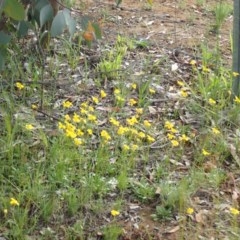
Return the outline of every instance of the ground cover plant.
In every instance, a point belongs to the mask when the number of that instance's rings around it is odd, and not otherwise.
[[[240,165],[239,144],[239,120],[240,100],[237,96],[231,103],[231,91],[232,77],[239,74],[231,71],[231,43],[232,1],[167,0],[162,2],[125,0],[111,3],[103,1],[75,1],[74,8],[94,17],[101,27],[103,40],[94,41],[91,24],[86,27],[88,34],[80,30],[70,42],[63,36],[52,40],[48,50],[40,53],[34,43],[34,36],[29,33],[29,38],[13,42],[8,51],[5,70],[1,73],[0,124],[0,159],[1,163],[0,174],[1,193],[0,198],[0,239],[104,239],[108,240],[121,239],[239,239],[239,169]]]

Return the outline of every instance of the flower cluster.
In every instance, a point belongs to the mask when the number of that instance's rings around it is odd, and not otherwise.
[[[181,144],[179,143],[184,143],[190,141],[190,139],[185,133],[181,134],[179,130],[176,127],[174,123],[169,121],[165,121],[164,127],[166,131],[166,134],[168,139],[171,143],[172,147],[177,147]]]

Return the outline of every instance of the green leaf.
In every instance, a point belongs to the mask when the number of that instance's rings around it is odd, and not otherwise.
[[[24,19],[25,15],[25,13],[24,6],[16,0],[7,0],[5,5],[3,9],[3,10],[8,17],[9,15],[9,17],[14,19],[15,20],[19,21]]]
[[[102,37],[102,32],[100,27],[99,24],[95,23],[92,23],[92,25],[94,29],[95,35],[97,39],[101,39]]]
[[[69,32],[71,36],[72,37],[76,30],[76,23],[75,19],[72,18],[70,14],[70,11],[66,9],[63,10],[63,16],[64,14],[66,24]]]
[[[49,4],[45,5],[40,11],[40,27],[42,27],[46,22],[50,21],[53,17],[53,9],[51,5]]]
[[[51,31],[51,36],[54,37],[55,37],[63,33],[63,32],[66,27],[66,23],[65,18],[63,12],[64,11],[59,11],[57,15],[54,18],[52,23],[50,33]]]
[[[26,36],[28,32],[28,30],[31,26],[32,25],[28,22],[24,21],[20,21],[17,27],[17,36],[20,38]]]
[[[11,36],[2,31],[0,31],[0,44],[4,45],[9,43],[11,39]]]

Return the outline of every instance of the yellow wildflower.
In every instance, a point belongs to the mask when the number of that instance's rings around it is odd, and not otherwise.
[[[102,130],[101,132],[101,136],[104,140],[108,141],[111,140],[111,136],[109,134],[106,130]]]
[[[234,77],[240,76],[239,75],[239,73],[238,72],[234,72],[232,73]]]
[[[31,107],[34,111],[35,110],[39,107],[37,105],[33,104],[32,103]]]
[[[137,122],[138,124],[138,121],[136,117],[134,116],[130,118],[127,118],[126,120],[127,124],[132,126],[136,124]]]
[[[10,205],[14,206],[18,206],[21,204],[14,198],[10,198]]]
[[[84,134],[84,133],[81,129],[77,129],[76,133],[78,137],[79,136],[83,136]]]
[[[143,125],[144,123],[144,126],[148,128],[151,127],[151,123],[147,120],[144,120]]]
[[[137,85],[138,84],[135,83],[131,84],[132,89],[134,89],[134,91],[137,87]]]
[[[137,104],[137,101],[134,99],[132,97],[129,101],[129,105],[132,106],[133,106]]]
[[[83,144],[83,141],[82,140],[78,138],[74,138],[74,144],[77,146],[79,146]]]
[[[68,108],[72,107],[72,102],[68,101],[64,101],[62,104],[64,108]]]
[[[101,90],[100,93],[101,98],[105,98],[107,95],[105,91],[103,90]]]
[[[173,127],[174,128],[172,128],[168,130],[172,133],[178,133],[178,130]]]
[[[73,119],[73,122],[78,123],[81,121],[80,116],[78,114],[74,113],[73,117],[72,121]]]
[[[180,95],[184,98],[188,97],[188,92],[184,91],[186,90],[181,89],[180,91]]]
[[[6,216],[8,213],[8,209],[3,209],[4,216]]]
[[[119,95],[117,95],[116,98],[117,101],[121,103],[122,101],[123,103],[125,99],[121,96]]]
[[[111,210],[111,215],[114,217],[119,215],[120,213],[120,212],[115,210]]]
[[[211,98],[210,97],[208,101],[210,105],[215,105],[216,103],[217,102],[213,99]]]
[[[155,94],[156,92],[154,89],[150,88],[149,89],[149,93],[151,94]]]
[[[148,135],[147,136],[147,141],[151,143],[155,141],[155,140],[152,136]]]
[[[186,213],[190,215],[194,213],[194,209],[192,208],[187,208]]]
[[[92,96],[92,99],[95,104],[98,104],[99,102],[99,101],[98,97],[94,96]]]
[[[240,104],[240,98],[236,96],[234,99],[234,102],[238,104]]]
[[[174,124],[169,121],[166,121],[164,125],[165,128],[169,130],[173,128],[174,126]]]
[[[119,120],[118,122],[115,118],[111,117],[110,116],[109,122],[113,124],[111,125],[118,126],[120,125]]]
[[[58,122],[58,128],[61,129],[65,129],[66,127],[62,122]]]
[[[143,112],[143,108],[137,108],[135,109],[136,113],[141,115]]]
[[[122,147],[123,151],[129,151],[130,149],[131,148],[127,145],[125,143]]]
[[[191,65],[196,65],[197,62],[195,62],[197,61],[192,59],[190,62]]]
[[[120,94],[120,90],[119,89],[115,89],[114,91],[114,95],[116,95]]]
[[[127,132],[127,128],[122,126],[121,125],[118,129],[117,133],[118,135],[122,135],[126,133]]]
[[[205,72],[210,72],[210,69],[203,65],[202,67],[202,71]]]
[[[88,120],[94,122],[96,122],[97,118],[95,115],[91,114],[88,115]]]
[[[211,154],[209,152],[204,149],[202,149],[202,154],[205,156],[209,156]]]
[[[22,83],[18,82],[16,82],[15,86],[16,86],[18,90],[20,90],[24,89],[24,85]]]
[[[30,131],[34,129],[33,125],[31,124],[27,124],[26,123],[25,128]]]
[[[234,215],[239,215],[240,213],[240,211],[238,209],[231,207],[230,209],[230,213]]]
[[[65,121],[71,121],[71,118],[67,113],[64,117]]]
[[[212,130],[212,132],[216,135],[220,134],[220,131],[215,127],[213,127]]]
[[[146,135],[144,134],[146,133],[140,132],[138,133],[138,137],[143,139],[143,137],[144,139]]]
[[[135,151],[138,149],[138,145],[134,144],[132,146],[131,144],[131,148],[134,152]]]
[[[185,141],[186,142],[190,140],[191,139],[184,134],[182,134],[179,138],[180,141]]]
[[[171,143],[173,147],[175,147],[179,146],[179,142],[176,140],[171,140]]]
[[[93,133],[93,130],[91,129],[87,129],[87,133],[90,135],[94,134]]]
[[[169,133],[168,132],[167,136],[169,140],[171,140],[175,138],[175,136],[173,134]]]
[[[69,129],[66,129],[65,135],[68,137],[73,138],[73,139],[77,137],[77,134],[73,131]]]
[[[182,87],[184,86],[184,82],[179,80],[178,79],[177,84]]]

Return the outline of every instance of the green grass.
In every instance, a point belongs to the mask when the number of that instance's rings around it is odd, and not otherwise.
[[[216,237],[223,235],[232,239],[239,234],[239,216],[237,200],[229,196],[229,191],[233,194],[238,194],[235,190],[225,188],[238,174],[239,123],[239,99],[235,99],[234,104],[230,104],[232,71],[223,64],[224,60],[218,48],[213,49],[203,43],[200,47],[201,62],[190,61],[191,80],[187,81],[177,79],[167,84],[163,82],[163,73],[145,71],[144,76],[138,75],[131,77],[139,69],[123,69],[124,60],[132,53],[137,54],[138,48],[134,48],[134,40],[119,36],[113,46],[105,52],[94,70],[97,75],[95,79],[87,79],[93,71],[86,61],[80,66],[84,80],[78,85],[72,85],[66,88],[66,77],[71,85],[71,73],[79,71],[80,57],[73,45],[66,41],[62,42],[62,50],[48,59],[46,67],[39,64],[40,58],[33,55],[24,56],[29,68],[25,71],[21,63],[22,55],[13,53],[9,58],[9,64],[2,76],[2,81],[11,78],[6,85],[1,85],[2,94],[1,98],[0,115],[1,126],[0,131],[0,159],[1,163],[0,174],[1,195],[0,200],[0,233],[8,239],[30,239],[34,237],[38,239],[79,239],[100,237],[107,240],[119,239],[123,232],[124,216],[128,215],[128,206],[134,203],[142,209],[151,208],[150,221],[156,221],[165,226],[173,221],[183,229],[188,229],[189,234],[181,230],[180,239],[194,239],[205,234],[201,227],[206,216],[207,225],[203,226]],[[174,98],[159,103],[155,100],[163,98],[157,87],[162,85],[173,94]],[[154,66],[153,61],[150,56],[145,62],[140,60],[146,70]],[[53,79],[53,88],[38,83],[43,80],[48,79],[50,75]],[[147,239],[152,239],[150,231],[146,230]],[[23,84],[23,88],[16,86],[17,81]],[[204,5],[206,1],[197,1],[199,5]],[[65,84],[58,86],[58,80]],[[222,16],[218,27],[222,26]],[[45,78],[40,78],[43,71]]]

